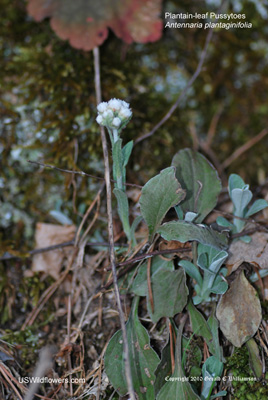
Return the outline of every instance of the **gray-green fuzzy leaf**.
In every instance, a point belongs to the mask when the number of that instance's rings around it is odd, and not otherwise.
[[[183,243],[190,241],[197,241],[205,245],[208,245],[218,249],[224,249],[228,247],[227,237],[224,233],[220,233],[204,225],[197,225],[193,223],[179,220],[180,221],[174,221],[161,225],[157,230],[165,240],[175,240],[179,241]]]
[[[141,296],[145,296],[148,294],[147,273],[147,266],[148,260],[141,264],[140,266],[136,277],[131,287],[131,291],[137,295]],[[167,261],[160,257],[154,257],[152,261],[151,268],[151,280],[153,280],[155,275],[159,269],[170,271],[174,271],[174,268],[173,261]]]
[[[123,147],[122,151],[123,161],[123,165],[125,168],[127,164],[133,148],[133,140],[129,142]]]
[[[176,349],[176,353],[175,357],[176,359],[174,372],[172,376],[168,376],[168,380],[169,379],[161,389],[156,398],[158,400],[171,400],[175,399],[184,400],[200,400],[199,396],[194,392],[189,382],[185,378],[184,372],[181,363],[181,348],[182,334],[183,326],[179,326],[179,331],[177,336]]]
[[[185,192],[176,178],[175,173],[175,167],[170,167],[165,169],[158,175],[149,180],[143,188],[140,199],[141,212],[149,228],[149,234],[151,238],[158,228],[169,209],[179,203],[185,196]]]
[[[127,196],[125,192],[117,188],[114,188],[113,192],[115,195],[117,200],[118,210],[119,215],[122,223],[124,231],[129,239],[130,239],[130,234],[129,215],[129,207],[128,200]]]
[[[205,319],[201,313],[194,307],[191,301],[190,301],[187,307],[189,312],[192,326],[192,329],[195,335],[202,336],[206,342],[208,346],[211,353],[213,354],[217,353],[217,348],[216,350],[215,345],[213,342],[213,338],[212,333]]]
[[[151,347],[148,333],[139,320],[137,312],[139,299],[137,297],[134,301],[129,319],[126,325],[128,342],[130,349],[130,362],[132,378],[135,392],[140,400],[155,400],[155,395],[154,386],[155,376],[154,372],[160,361],[159,357]],[[122,331],[120,330],[111,338],[106,351],[104,359],[106,372],[108,377],[116,391],[122,396],[126,395],[128,391],[125,375],[125,366],[123,356],[123,348]]]
[[[148,294],[147,297],[147,307],[151,318],[153,322],[157,322],[160,318],[165,317],[172,317],[176,314],[182,311],[187,303],[188,293],[188,289],[186,283],[186,279],[185,272],[182,268],[178,270],[174,271],[170,271],[160,268],[151,279],[151,283],[153,296],[154,308],[154,312],[152,313],[151,307]]]
[[[176,176],[181,184],[183,189],[186,189],[186,196],[180,205],[184,212],[192,211],[198,213],[198,217],[194,220],[198,223],[202,222],[209,213],[216,205],[218,196],[221,190],[221,182],[215,169],[205,157],[200,154],[189,149],[185,149],[178,152],[173,158],[172,165],[176,167]]]
[[[258,212],[262,210],[268,206],[268,204],[266,200],[262,199],[257,199],[259,200],[256,200],[246,213],[245,218],[247,218],[252,215],[253,215]]]

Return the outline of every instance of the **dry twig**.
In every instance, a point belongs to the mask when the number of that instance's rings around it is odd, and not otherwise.
[[[233,154],[226,159],[221,165],[221,170],[225,169],[231,165],[231,163],[241,156],[241,155],[247,151],[253,146],[263,139],[268,133],[268,129],[263,129],[259,134],[252,138],[247,142],[243,145],[233,152]]]
[[[80,175],[92,178],[98,180],[106,181],[105,180],[105,178],[96,176],[91,174],[86,173],[82,171],[78,171],[63,169],[52,165],[39,162],[35,161],[28,160],[29,163],[34,164],[41,166],[45,168],[49,168],[57,170],[61,172],[68,173],[74,175]],[[136,184],[126,183],[124,184],[127,186],[135,187],[140,188],[142,188],[142,186]],[[113,182],[115,181],[111,179],[112,183]]]
[[[104,159],[105,171],[105,177],[107,197],[108,230],[109,240],[110,246],[109,250],[112,269],[113,275],[113,281],[115,294],[119,315],[122,332],[123,346],[123,357],[125,365],[125,372],[128,389],[131,400],[135,400],[135,394],[132,381],[130,362],[129,353],[129,348],[127,339],[127,335],[124,315],[122,307],[118,285],[117,281],[116,266],[116,262],[114,246],[113,227],[111,185],[110,175],[109,158],[107,142],[104,127],[100,127]],[[98,46],[93,49],[94,60],[95,76],[95,85],[97,101],[98,105],[101,101],[101,88],[100,71],[99,50]]]
[[[196,69],[194,73],[181,93],[176,101],[169,110],[166,114],[155,126],[151,131],[141,136],[135,141],[135,145],[151,136],[168,120],[184,98],[189,89],[193,84],[201,72],[207,53],[210,41],[211,41],[213,34],[213,29],[211,28],[208,33],[203,50],[201,54],[199,62]]]

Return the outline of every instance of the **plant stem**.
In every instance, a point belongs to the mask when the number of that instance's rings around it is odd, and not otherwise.
[[[199,268],[197,264],[198,253],[197,250],[197,243],[198,245],[197,241],[193,241],[192,246],[193,262],[194,265],[198,268]]]
[[[116,261],[114,248],[113,225],[112,210],[111,191],[111,187],[109,163],[109,159],[107,143],[104,127],[101,126],[101,137],[103,150],[105,170],[105,177],[107,197],[108,230],[110,248],[109,246],[109,252],[112,269],[114,289],[117,306],[119,314],[121,329],[122,329],[123,347],[123,357],[125,365],[125,372],[128,389],[131,400],[135,400],[135,394],[132,380],[130,363],[129,352],[129,348],[127,340],[127,334],[126,330],[125,321],[117,280],[116,267]],[[101,88],[100,71],[99,50],[98,46],[93,49],[94,60],[95,78],[95,86],[97,101],[98,105],[101,101]]]
[[[118,130],[117,129],[113,129],[113,133],[114,143],[116,143],[119,138],[118,134]]]

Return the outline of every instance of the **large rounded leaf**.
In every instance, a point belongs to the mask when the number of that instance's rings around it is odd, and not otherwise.
[[[160,225],[163,219],[170,208],[176,205],[185,197],[185,193],[175,175],[175,167],[170,167],[161,171],[160,174],[149,180],[143,188],[140,199],[141,213],[147,224],[149,229],[149,233],[152,238],[157,229]]]
[[[97,0],[61,0],[28,0],[28,12],[36,21],[40,21],[47,17],[51,17],[51,27],[61,39],[69,40],[71,45],[76,48],[86,50],[91,50],[95,47],[101,45],[108,36],[108,28],[112,29],[116,35],[127,43],[131,43],[134,41],[144,43],[157,40],[161,37],[162,31],[162,22],[159,17],[160,13],[162,0]]]
[[[173,158],[172,165],[176,167],[176,176],[181,184],[183,189],[186,189],[186,198],[181,202],[180,206],[185,213],[189,211],[198,213],[198,215],[194,222],[198,223],[202,222],[207,215],[212,211],[216,204],[218,196],[221,190],[221,182],[215,169],[205,157],[199,153],[195,152],[190,149],[185,149],[178,152]]]
[[[159,364],[160,360],[157,354],[150,346],[150,341],[149,336],[146,330],[140,322],[138,316],[138,306],[139,298],[135,297],[129,319],[126,326],[127,334],[127,339],[129,347],[130,365],[134,389],[139,400],[155,400],[155,393],[154,386],[155,376],[154,372]],[[104,359],[105,363],[105,368],[107,375],[113,386],[120,395],[123,396],[127,394],[128,390],[125,374],[125,365],[123,351],[123,347],[122,330],[116,332],[108,344]]]

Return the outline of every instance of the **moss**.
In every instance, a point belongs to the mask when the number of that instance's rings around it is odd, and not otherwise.
[[[233,393],[233,400],[260,400],[264,398],[268,397],[267,378],[263,381],[259,381],[255,380],[246,382],[241,380],[232,381]],[[255,378],[253,373],[250,368],[249,363],[249,355],[246,346],[240,348],[236,348],[234,354],[226,359],[227,374],[230,374],[237,378],[245,378],[250,377]]]
[[[29,368],[34,366],[38,358],[38,350],[44,344],[42,340],[40,340],[40,336],[37,332],[37,327],[28,327],[23,331],[12,331],[7,329],[1,337],[1,340],[3,340],[16,348],[18,352],[20,363],[23,367],[25,373]]]

